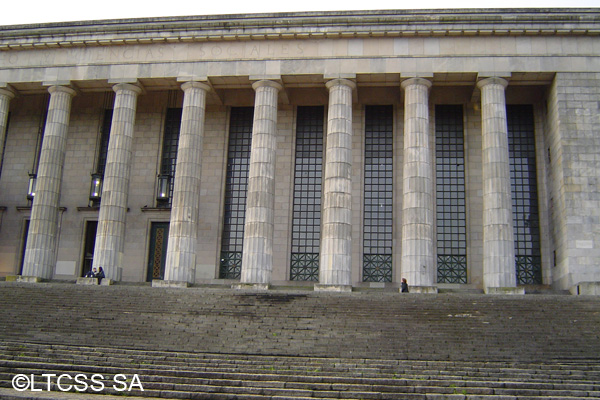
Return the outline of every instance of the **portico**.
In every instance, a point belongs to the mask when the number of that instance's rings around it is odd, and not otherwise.
[[[353,29],[336,32],[336,13],[329,15],[332,30],[321,38],[306,27],[325,23],[313,15],[298,15],[306,24],[268,34],[251,19],[244,21],[245,31],[229,32],[203,18],[190,21],[186,32],[176,30],[177,20],[165,19],[160,25],[173,25],[170,38],[160,35],[162,28],[149,22],[141,34],[135,21],[114,32],[90,33],[92,28],[81,24],[66,41],[58,41],[62,27],[47,27],[47,35],[39,39],[34,28],[25,27],[13,37],[0,35],[0,66],[0,139],[5,143],[0,181],[0,206],[4,206],[0,229],[0,273],[38,280],[81,277],[85,249],[92,248],[93,265],[115,281],[145,281],[151,274],[156,286],[222,283],[265,290],[274,285],[314,285],[315,290],[349,291],[357,287],[398,288],[401,278],[407,278],[413,292],[434,293],[440,288],[470,287],[490,293],[525,293],[522,285],[533,284],[569,289],[583,282],[599,282],[593,223],[581,234],[569,222],[582,212],[596,214],[591,193],[577,191],[588,177],[569,178],[572,165],[565,160],[578,154],[562,138],[592,139],[594,127],[583,114],[578,117],[569,111],[577,106],[567,94],[574,87],[598,87],[599,56],[580,43],[591,43],[596,38],[558,27],[552,35],[540,36],[526,31],[526,24],[500,18],[488,36],[475,14],[453,16],[478,30],[474,37],[440,20],[436,31],[428,31],[418,12],[383,16],[376,12],[351,16],[352,25],[362,18],[383,18],[389,25],[385,35]],[[90,177],[103,161],[102,192],[98,205],[89,199]],[[28,172],[37,173],[36,192],[29,203],[25,195]],[[569,52],[560,55],[547,53],[556,40]],[[573,13],[588,30],[596,25],[583,13]],[[402,26],[408,22],[425,37],[408,35]],[[576,72],[560,65],[567,57],[571,64],[583,63]],[[105,110],[113,110],[109,125],[103,126]],[[110,134],[105,149],[100,139],[102,132]],[[525,13],[522,18],[537,19],[540,15]]]

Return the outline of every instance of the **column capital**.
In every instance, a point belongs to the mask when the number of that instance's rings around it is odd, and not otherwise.
[[[357,87],[356,83],[348,79],[336,78],[337,79],[332,79],[326,82],[326,86],[328,90],[335,86],[347,86],[351,88],[354,91]]]
[[[413,77],[415,78],[410,78],[405,80],[401,82],[401,89],[405,89],[409,86],[415,85],[419,85],[426,86],[428,90],[429,89],[433,86],[432,82],[428,79],[423,78],[419,77]]]
[[[116,93],[120,91],[126,90],[135,92],[138,95],[143,93],[143,88],[137,84],[125,83],[118,83],[113,86],[113,89]]]
[[[259,88],[262,87],[272,87],[278,90],[279,91],[283,90],[283,86],[279,83],[275,81],[271,80],[265,80],[260,80],[253,83],[252,86],[255,91]]]
[[[56,92],[62,92],[68,94],[73,97],[77,94],[77,91],[70,87],[61,85],[53,85],[48,88],[48,93],[52,94]]]
[[[494,84],[500,85],[504,87],[505,89],[508,85],[508,81],[506,79],[499,77],[489,77],[491,78],[486,78],[478,81],[477,83],[477,87],[481,89],[482,88],[489,85]]]
[[[5,88],[0,88],[0,95],[7,97],[10,99],[13,99],[16,95],[15,91],[7,87]]]
[[[191,88],[196,88],[201,89],[207,92],[211,91],[211,86],[206,83],[197,81],[190,81],[186,82],[181,85],[181,89],[185,92],[187,90]]]

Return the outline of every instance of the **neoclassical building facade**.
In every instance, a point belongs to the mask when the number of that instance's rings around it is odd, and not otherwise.
[[[156,286],[186,286],[192,284],[220,284],[265,289],[276,285],[309,286],[319,290],[346,291],[363,287],[396,289],[405,277],[414,292],[435,292],[442,288],[476,289],[491,293],[524,293],[527,287],[543,286],[579,294],[599,294],[600,280],[600,9],[532,9],[528,10],[449,10],[295,13],[114,20],[0,27],[0,275],[26,281],[73,280],[100,266],[112,282],[152,282]]]

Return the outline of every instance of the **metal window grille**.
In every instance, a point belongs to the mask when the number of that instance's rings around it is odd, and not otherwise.
[[[300,281],[319,281],[319,263],[322,183],[323,140],[324,122],[324,110],[322,106],[313,107],[298,107],[297,116],[294,185],[292,232],[291,262],[290,279]]]
[[[517,280],[519,284],[542,284],[539,219],[536,162],[534,121],[533,109],[532,105],[508,105],[507,110],[508,133],[513,217],[515,244],[515,257]]]
[[[174,184],[175,169],[176,165],[178,145],[180,133],[180,129],[182,114],[182,108],[169,108],[166,113],[164,135],[163,139],[160,175],[169,179],[168,196],[166,196],[166,200],[159,201],[157,205],[159,207],[171,207]]]
[[[243,244],[248,179],[252,134],[254,108],[250,107],[240,107],[231,109],[225,194],[225,203],[219,277],[223,279],[239,279],[241,274],[241,267]]]
[[[436,139],[436,193],[437,249],[437,283],[467,283],[466,223],[465,178],[463,113],[461,105],[437,105],[435,111]]]
[[[365,160],[363,242],[363,282],[392,282],[392,255],[393,199],[393,106],[367,106],[365,112]]]

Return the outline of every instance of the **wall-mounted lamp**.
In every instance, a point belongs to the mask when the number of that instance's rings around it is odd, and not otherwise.
[[[158,177],[157,193],[157,197],[156,197],[158,201],[167,201],[169,200],[169,196],[170,182],[171,176],[167,174],[160,174]]]
[[[37,174],[33,173],[29,173],[29,179],[27,195],[27,199],[31,201],[34,199],[36,188]]]
[[[100,200],[102,192],[103,179],[103,175],[99,173],[95,173],[91,175],[92,177],[90,188],[89,199],[94,201],[96,200]]]

